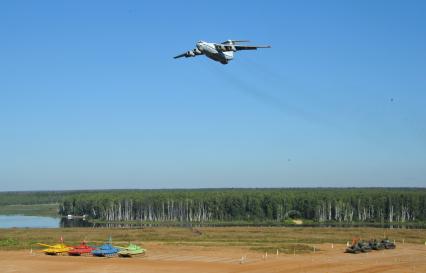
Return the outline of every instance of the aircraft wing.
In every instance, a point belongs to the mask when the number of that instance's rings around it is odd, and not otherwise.
[[[256,50],[259,48],[270,48],[272,47],[268,45],[266,46],[249,46],[245,45],[227,44],[215,44],[216,51],[217,50],[222,52],[231,51],[250,50]]]
[[[183,57],[187,58],[190,57],[194,57],[198,55],[202,55],[204,53],[201,53],[198,49],[195,49],[191,50],[181,54],[174,57],[175,59]]]
[[[175,59],[183,57],[186,57],[187,53],[185,51],[185,53],[178,55],[174,57]]]
[[[254,46],[238,45],[234,45],[234,46],[237,51],[242,50],[257,50],[259,48],[270,48],[272,47],[268,45],[266,46]]]

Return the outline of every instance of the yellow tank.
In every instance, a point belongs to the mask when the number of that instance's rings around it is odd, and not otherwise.
[[[73,248],[69,246],[68,246],[63,243],[63,239],[61,237],[61,243],[53,245],[44,244],[40,243],[37,243],[37,245],[43,246],[48,248],[41,250],[47,255],[57,255],[66,254]]]

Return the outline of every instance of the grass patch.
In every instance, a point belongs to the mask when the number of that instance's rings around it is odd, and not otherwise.
[[[4,249],[7,248],[5,249],[12,247],[12,248],[18,245],[18,241],[14,239],[10,238],[2,238],[4,239],[0,239],[0,248]]]
[[[401,244],[403,239],[407,243],[425,244],[426,229],[391,229],[369,228],[333,228],[285,227],[209,227],[193,229],[189,228],[169,227],[150,227],[141,229],[119,228],[65,228],[43,229],[20,228],[0,229],[0,249],[23,249],[36,248],[35,243],[57,244],[62,236],[67,244],[72,245],[79,244],[83,239],[93,244],[103,244],[111,235],[114,245],[125,245],[130,241],[142,245],[147,242],[166,244],[192,246],[232,246],[250,249],[257,251],[267,251],[275,254],[277,248],[282,253],[293,253],[295,248],[297,253],[304,253],[313,251],[311,245],[324,243],[345,244],[353,238],[370,239],[387,237]]]

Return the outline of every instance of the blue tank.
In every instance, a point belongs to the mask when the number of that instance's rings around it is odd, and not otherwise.
[[[109,243],[107,243],[97,248],[91,252],[93,256],[98,256],[102,257],[107,256],[112,256],[117,254],[119,250],[118,248],[114,247]]]

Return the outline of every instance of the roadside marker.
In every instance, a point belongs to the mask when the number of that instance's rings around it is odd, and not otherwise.
[[[331,247],[333,250],[334,248],[334,244],[332,242]]]
[[[277,248],[276,253],[277,257],[279,254],[279,250]]]

